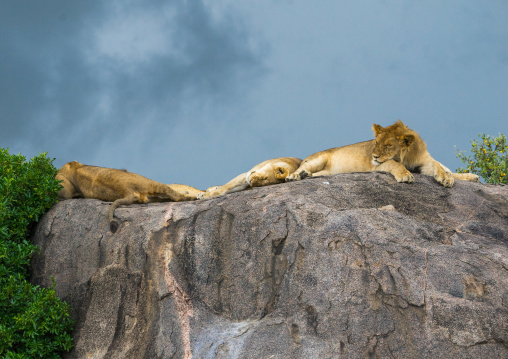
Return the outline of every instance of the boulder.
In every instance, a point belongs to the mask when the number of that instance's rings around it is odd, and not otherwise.
[[[508,187],[457,181],[452,189],[444,188],[429,177],[417,174],[413,184],[396,183],[391,175],[383,173],[353,173],[306,179],[302,181],[259,188],[202,201],[140,205],[118,208],[115,213],[123,222],[115,234],[110,232],[107,217],[109,203],[87,199],[65,200],[56,205],[40,220],[32,238],[40,248],[40,254],[33,258],[32,283],[50,287],[54,276],[57,294],[70,304],[75,319],[74,348],[64,358],[465,358],[508,358]]]

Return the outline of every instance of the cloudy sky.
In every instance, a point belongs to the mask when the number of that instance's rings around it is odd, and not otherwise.
[[[388,0],[273,0],[69,1],[61,0],[31,1],[2,1],[0,16],[0,146],[29,157],[47,151],[57,168],[72,159],[87,164],[126,169],[165,183],[183,183],[202,188],[221,184],[268,158],[290,156],[303,158],[318,151],[372,138],[372,124],[389,125],[399,119],[421,134],[432,156],[454,170],[461,165],[454,148],[467,149],[479,133],[508,134],[508,2],[504,0],[438,0],[416,1]]]

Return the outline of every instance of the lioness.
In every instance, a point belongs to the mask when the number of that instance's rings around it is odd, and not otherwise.
[[[140,175],[123,170],[84,165],[76,161],[65,164],[57,173],[56,179],[61,180],[62,187],[57,195],[60,199],[83,198],[93,198],[105,201],[113,202],[109,209],[108,215],[111,231],[115,232],[119,224],[114,218],[114,212],[117,207],[121,205],[129,205],[133,203],[142,203],[172,201],[183,201],[196,199],[196,194],[185,193],[186,188],[181,188],[175,189],[170,186],[155,181]]]
[[[291,157],[283,157],[265,161],[255,166],[247,172],[239,175],[224,185],[220,186],[210,187],[206,192],[197,194],[198,199],[210,198],[244,190],[251,188],[269,185],[273,184],[282,183],[288,175],[296,170],[303,160]]]
[[[374,123],[373,128],[376,139],[359,143],[331,149],[316,153],[306,158],[295,172],[286,177],[286,181],[295,181],[311,176],[331,175],[341,173],[380,171],[388,172],[392,174],[398,182],[412,183],[415,177],[409,172],[412,171],[433,177],[436,181],[446,187],[452,187],[455,179],[479,182],[479,177],[473,174],[465,173],[453,173],[447,168],[432,158],[428,152],[425,143],[416,132],[410,129],[399,120],[394,124],[385,128]]]

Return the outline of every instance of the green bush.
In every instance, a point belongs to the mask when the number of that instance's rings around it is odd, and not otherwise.
[[[31,256],[37,251],[37,247],[29,241],[30,232],[33,226],[50,207],[57,202],[57,192],[60,186],[55,177],[57,171],[52,164],[53,160],[48,159],[45,152],[26,163],[25,156],[9,154],[7,149],[0,150],[0,358],[59,358],[59,353],[70,350],[72,343],[71,332],[73,323],[69,316],[69,306],[57,297],[53,288],[41,288],[28,283],[28,272]]]
[[[457,157],[468,167],[462,168],[458,168],[456,172],[463,173],[473,173],[482,177],[485,182],[497,184],[508,184],[508,149],[506,136],[502,134],[492,139],[489,135],[479,134],[480,140],[472,140],[471,156],[466,156],[464,151],[457,151]]]

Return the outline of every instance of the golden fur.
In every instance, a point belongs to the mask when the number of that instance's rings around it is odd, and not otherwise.
[[[286,181],[295,181],[311,176],[331,175],[341,173],[382,171],[391,173],[398,182],[413,183],[414,177],[410,171],[421,173],[433,177],[439,183],[446,187],[452,187],[454,183],[454,178],[462,180],[478,181],[479,177],[472,174],[463,174],[453,173],[447,168],[432,158],[428,152],[425,143],[416,132],[410,129],[399,120],[394,124],[385,128],[376,124],[372,125],[376,139],[342,147],[329,149],[312,155],[306,158],[297,170],[286,178]]]
[[[206,192],[205,191],[194,188],[194,187],[182,184],[167,184],[167,186],[179,193],[191,196],[193,200],[197,198],[198,194],[202,193]]]
[[[109,209],[108,216],[110,223],[110,228],[114,232],[118,226],[118,222],[114,221],[114,212],[117,207],[121,205],[129,205],[133,203],[142,203],[172,201],[183,201],[196,199],[197,193],[189,193],[190,186],[180,185],[168,185],[157,182],[137,174],[128,172],[124,170],[115,169],[84,165],[78,162],[74,161],[65,164],[57,173],[56,179],[61,180],[62,187],[58,194],[59,199],[82,198],[93,198],[105,201],[113,202]],[[183,187],[173,187],[175,186],[185,186]]]
[[[220,186],[211,187],[205,192],[197,195],[197,199],[209,198],[223,195],[248,189],[250,188],[282,183],[288,175],[296,170],[303,160],[291,157],[283,157],[265,161],[257,165],[247,172],[239,175],[224,185]]]

